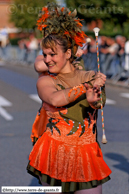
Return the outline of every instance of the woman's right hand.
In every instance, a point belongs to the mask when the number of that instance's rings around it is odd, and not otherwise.
[[[98,85],[94,85],[94,87],[91,87],[89,84],[85,83],[84,85],[86,89],[86,97],[89,104],[92,104],[93,102],[93,104],[100,100],[100,87]]]

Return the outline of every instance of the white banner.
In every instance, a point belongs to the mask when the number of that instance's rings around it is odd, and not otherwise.
[[[62,191],[62,187],[60,187],[52,186],[54,187],[50,186],[44,186],[40,187],[36,186],[37,187],[29,186],[18,186],[20,187],[16,186],[17,187],[13,186],[2,186],[1,188],[1,192],[4,193],[31,193],[29,192],[34,193],[53,193],[51,192],[55,193],[53,192],[57,193],[61,193]]]

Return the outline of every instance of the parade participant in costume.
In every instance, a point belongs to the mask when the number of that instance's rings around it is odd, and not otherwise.
[[[27,167],[28,172],[38,178],[44,186],[46,182],[49,186],[62,186],[62,192],[70,192],[92,194],[90,193],[98,194],[102,194],[102,184],[109,180],[109,176],[111,171],[103,159],[103,156],[97,140],[97,113],[100,106],[100,97],[99,99],[100,92],[99,87],[102,87],[103,97],[103,106],[106,99],[105,97],[104,86],[106,79],[106,75],[99,73],[94,74],[94,71],[80,71],[75,68],[72,63],[78,46],[83,46],[85,34],[81,29],[82,26],[79,19],[76,16],[76,10],[72,13],[65,7],[61,8],[52,3],[44,7],[38,21],[39,28],[43,31],[44,38],[42,42],[42,46],[44,58],[44,61],[48,68],[48,73],[46,73],[37,80],[37,88],[39,96],[43,102],[42,107],[34,122],[31,137],[33,142],[35,143],[29,157],[29,163]]]

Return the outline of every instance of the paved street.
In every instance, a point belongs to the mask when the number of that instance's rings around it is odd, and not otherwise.
[[[39,186],[38,181],[26,172],[26,168],[28,161],[28,156],[32,148],[31,138],[30,140],[31,129],[36,113],[39,108],[41,104],[36,92],[36,81],[38,76],[32,67],[27,66],[9,65],[5,64],[0,66],[0,149],[0,186]],[[124,88],[120,87],[111,86],[107,84],[106,87],[107,100],[106,104],[104,108],[104,115],[106,134],[108,143],[104,145],[101,143],[101,147],[103,152],[104,158],[109,167],[111,168],[112,172],[110,181],[103,185],[103,194],[129,194],[129,89]],[[98,135],[100,142],[101,142],[102,131],[101,122],[101,114],[99,110],[98,129]]]

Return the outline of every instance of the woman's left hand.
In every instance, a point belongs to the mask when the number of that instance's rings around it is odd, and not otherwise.
[[[104,73],[97,72],[94,78],[95,78],[95,80],[93,84],[93,87],[96,85],[100,87],[103,87],[101,86],[105,85],[106,79],[106,75],[102,74]]]

